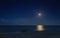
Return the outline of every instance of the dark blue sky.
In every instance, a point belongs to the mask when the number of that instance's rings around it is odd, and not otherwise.
[[[11,25],[9,24],[14,25],[26,24],[30,24],[28,25],[33,24],[38,24],[51,25],[60,25],[60,1],[58,0],[0,0],[0,24],[6,25],[7,24]],[[35,16],[40,12],[43,14],[42,18],[40,17]]]

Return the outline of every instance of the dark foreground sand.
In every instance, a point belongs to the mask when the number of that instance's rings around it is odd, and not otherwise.
[[[27,32],[9,32],[3,33],[2,37],[3,35],[3,38],[60,38],[60,31],[48,31],[38,32],[34,31],[31,31]]]

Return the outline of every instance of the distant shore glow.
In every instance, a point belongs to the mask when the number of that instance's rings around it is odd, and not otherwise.
[[[43,25],[37,25],[37,31],[44,31],[44,29]]]

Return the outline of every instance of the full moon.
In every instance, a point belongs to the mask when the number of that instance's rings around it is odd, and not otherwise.
[[[42,16],[42,13],[38,13],[38,16]]]

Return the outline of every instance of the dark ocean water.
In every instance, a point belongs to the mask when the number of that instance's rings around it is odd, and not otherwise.
[[[32,31],[36,29],[36,25],[0,25],[0,32],[17,32],[21,30],[27,30]],[[60,25],[44,25],[44,28],[47,30],[60,30]]]
[[[34,30],[36,30],[36,25],[0,25],[0,35],[3,35],[1,36],[0,37],[7,38],[60,38],[60,25],[44,25],[44,27],[46,30],[42,32],[38,32]],[[23,32],[22,30],[27,30]]]

